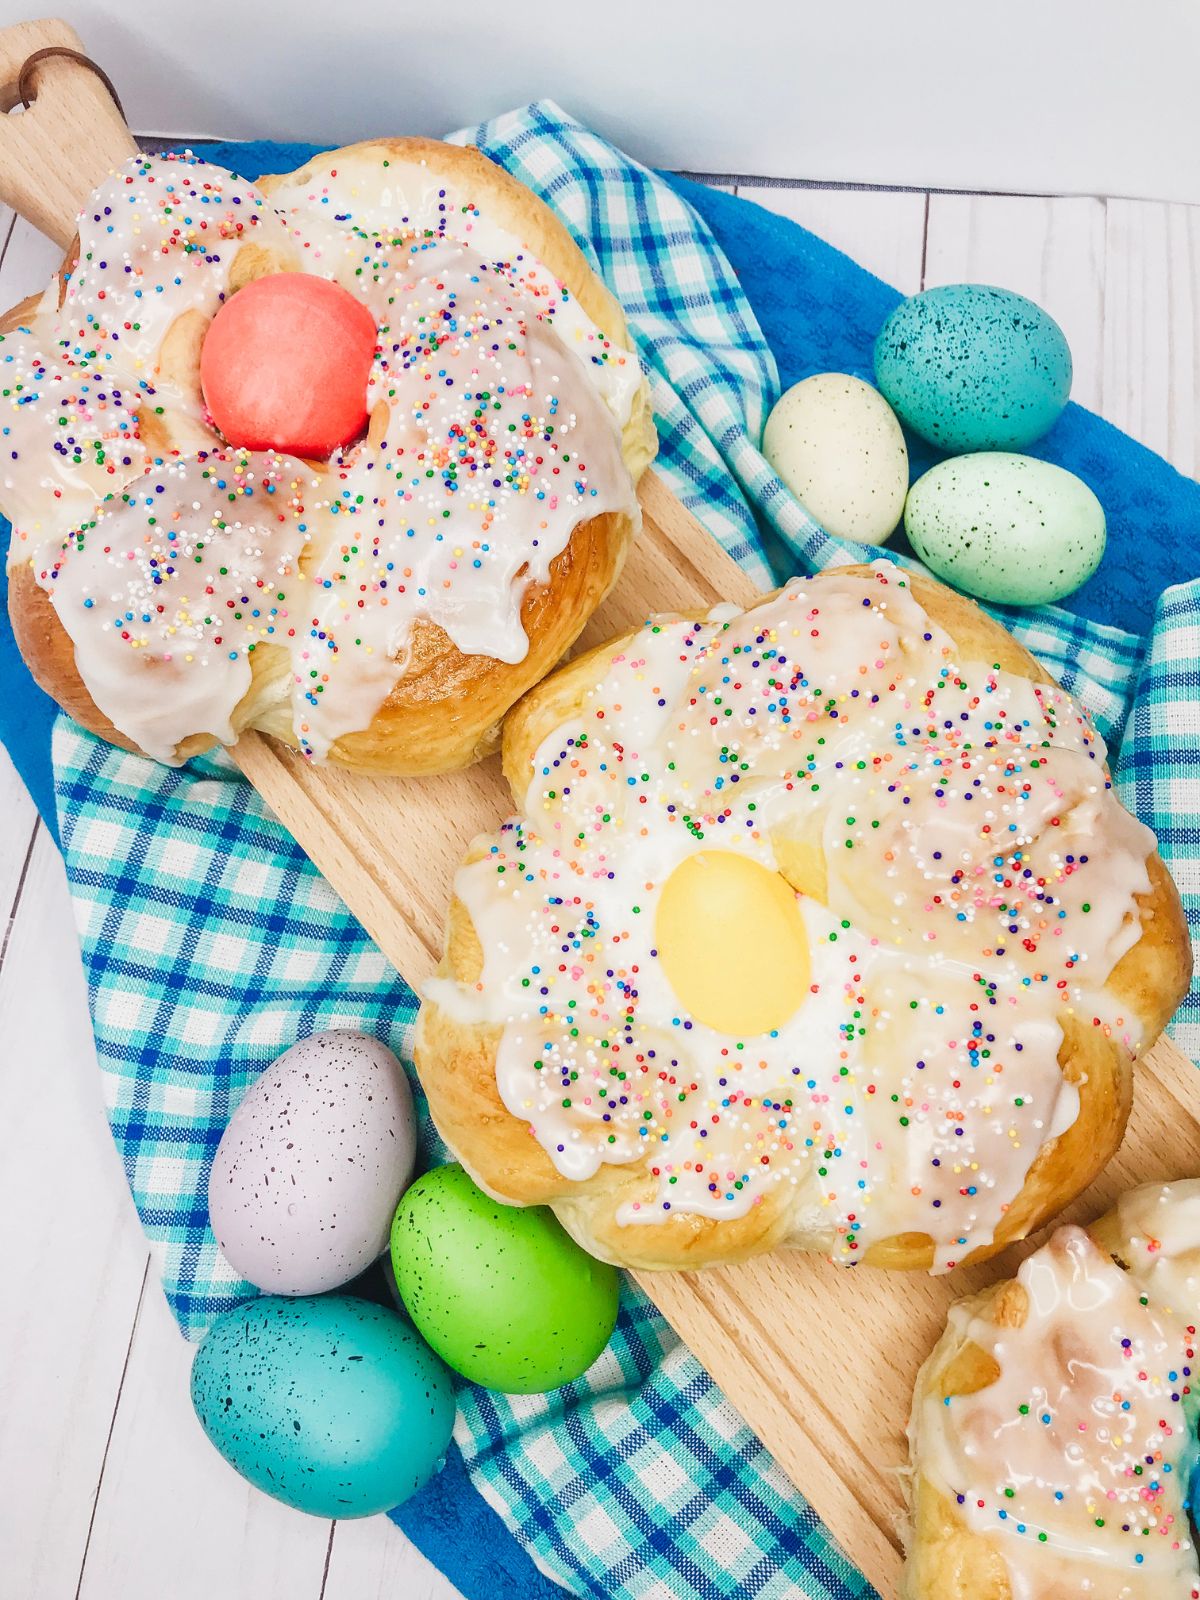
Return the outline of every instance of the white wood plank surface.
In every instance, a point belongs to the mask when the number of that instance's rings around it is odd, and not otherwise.
[[[299,1516],[246,1488],[203,1440],[186,1397],[191,1351],[179,1338],[161,1295],[101,1113],[99,1084],[61,864],[6,758],[0,757],[0,1040],[0,1091],[6,1114],[0,1124],[0,1559],[0,1600],[301,1600],[452,1600],[457,1591],[383,1518],[335,1525]],[[998,282],[1033,296],[1061,320],[1076,357],[1075,395],[1191,472],[1199,465],[1200,209],[1091,199],[1037,199],[743,184],[740,193],[811,228],[907,293],[927,284],[969,279]],[[0,305],[42,286],[56,263],[54,251],[28,229],[0,214]]]
[[[436,1568],[393,1527],[394,1538],[378,1539],[377,1524],[381,1518],[338,1522],[326,1570],[322,1600],[441,1600],[455,1592]]]
[[[8,756],[0,745],[0,824],[3,828],[0,845],[0,949],[8,936],[14,914],[18,890],[27,868],[33,844],[36,817],[33,805]]]
[[[0,1600],[268,1600],[327,1599],[326,1563],[336,1578],[332,1600],[379,1593],[406,1600],[455,1600],[459,1592],[382,1516],[354,1527],[304,1517],[253,1491],[217,1456],[198,1429],[187,1393],[192,1349],[181,1340],[161,1294],[105,1120],[63,865],[5,753],[0,752],[0,1104],[0,1410]],[[24,223],[0,214],[0,305],[6,306],[46,285],[60,253]],[[350,1545],[345,1559],[332,1560],[339,1535]]]
[[[0,975],[0,1256],[0,1594],[32,1600],[76,1594],[92,1511],[146,1267],[147,1249],[132,1216],[123,1176],[106,1127],[63,865],[46,831],[39,828]]]
[[[1108,263],[1103,357],[1104,415],[1194,477],[1200,469],[1200,207],[1111,200],[1107,204],[1106,253]]]
[[[5,309],[31,294],[43,290],[61,263],[62,253],[49,239],[39,233],[22,219],[16,219],[6,237],[5,246],[0,261],[1,309]]]
[[[990,283],[1022,293],[1043,306],[1062,326],[1072,353],[1074,372],[1071,398],[1091,409],[1102,410],[1103,392],[1101,378],[1106,268],[1105,201],[1093,198],[986,197],[936,194],[930,197],[925,257],[924,288],[965,281]]]
[[[164,1593],[221,1597],[225,1600],[294,1600],[297,1595],[317,1595],[332,1531],[330,1523],[294,1511],[254,1490],[215,1454],[201,1430],[190,1403],[188,1383],[193,1350],[181,1340],[157,1284],[150,1282],[144,1295],[104,1469],[79,1600],[160,1600]],[[387,1532],[381,1519],[375,1537]]]
[[[738,185],[739,195],[793,220],[829,242],[893,286],[910,295],[920,288],[926,204],[926,195],[914,192],[745,184]]]

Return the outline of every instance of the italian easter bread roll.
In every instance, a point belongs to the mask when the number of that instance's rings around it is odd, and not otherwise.
[[[1062,1227],[1008,1280],[952,1306],[947,1330],[919,1373],[911,1421],[910,1523],[903,1600],[1197,1600],[1200,1570],[1188,1504],[1199,1454],[1194,1374],[1197,1323],[1200,1319],[1200,1179],[1135,1188],[1089,1230]]]
[[[1002,626],[951,590],[883,563],[796,580],[743,613],[725,606],[708,618],[663,617],[576,660],[528,694],[505,724],[504,763],[516,812],[498,831],[475,840],[456,879],[441,968],[425,993],[415,1057],[440,1133],[482,1186],[509,1203],[551,1205],[572,1234],[599,1257],[638,1268],[702,1268],[784,1245],[823,1251],[839,1262],[945,1271],[1035,1230],[1085,1187],[1119,1145],[1129,1109],[1132,1062],[1168,1020],[1187,986],[1191,954],[1178,896],[1146,830],[1113,795],[1103,742],[1088,718]]]
[[[301,170],[251,183],[195,158],[133,157],[84,207],[77,241],[55,282],[0,323],[6,443],[0,506],[14,526],[8,562],[12,621],[21,650],[40,684],[83,725],[115,742],[170,762],[256,727],[323,759],[373,773],[431,773],[465,765],[495,746],[503,713],[562,657],[615,580],[641,520],[634,489],[656,449],[647,391],[621,311],[559,220],[534,194],[475,150],[419,139],[379,139],[316,157]],[[377,337],[364,397],[365,431],[316,461],[221,436],[204,401],[200,358],[213,317],[250,282],[281,273],[311,273],[339,284],[376,321]],[[293,322],[279,335],[298,360],[321,334],[313,321]]]

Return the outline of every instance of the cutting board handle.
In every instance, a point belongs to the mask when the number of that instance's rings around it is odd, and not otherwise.
[[[65,249],[76,232],[76,218],[83,203],[110,171],[137,150],[133,138],[103,80],[86,65],[63,56],[50,56],[33,67],[31,105],[21,109],[18,83],[23,65],[38,50],[60,48],[82,53],[82,44],[72,28],[60,19],[15,24],[0,30],[0,199]]]

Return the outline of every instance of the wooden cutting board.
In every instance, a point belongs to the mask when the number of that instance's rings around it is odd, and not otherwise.
[[[944,1278],[843,1269],[799,1253],[780,1253],[739,1266],[697,1274],[641,1274],[640,1282],[885,1600],[896,1595],[900,1568],[904,1435],[916,1370],[940,1333],[951,1298],[1011,1273],[1038,1240],[1012,1247],[994,1262]],[[417,989],[435,967],[453,873],[468,841],[512,809],[496,758],[466,772],[433,779],[372,779],[309,766],[288,749],[252,734],[233,752],[243,771],[408,982]],[[58,57],[39,67],[31,109],[0,121],[0,196],[63,244],[72,236],[74,211],[109,168],[132,151],[133,141],[99,81],[87,69]],[[657,610],[694,609],[726,600],[749,603],[755,587],[651,473],[641,489],[645,529],[616,590],[590,624],[582,643],[600,642]],[[1134,1111],[1124,1145],[1105,1176],[1066,1214],[1071,1219],[1091,1219],[1132,1183],[1200,1174],[1200,1080],[1193,1065],[1163,1038],[1138,1068]],[[81,48],[66,24],[47,22],[0,30],[0,103],[8,108],[21,62],[48,43]]]

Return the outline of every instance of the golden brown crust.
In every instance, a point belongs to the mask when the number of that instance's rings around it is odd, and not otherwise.
[[[772,1190],[746,1216],[732,1220],[677,1215],[668,1226],[619,1225],[618,1210],[627,1200],[648,1200],[654,1187],[642,1164],[603,1167],[583,1183],[563,1178],[523,1121],[507,1112],[496,1089],[495,1064],[501,1029],[460,1024],[428,1000],[422,1008],[415,1044],[416,1061],[436,1125],[453,1151],[483,1185],[504,1200],[520,1204],[552,1204],[569,1230],[597,1255],[640,1269],[688,1268],[732,1262],[787,1242],[792,1222],[786,1203]],[[1079,1089],[1080,1114],[1068,1130],[1042,1147],[991,1245],[964,1258],[977,1261],[1035,1230],[1059,1212],[1102,1170],[1121,1141],[1130,1108],[1132,1067],[1129,1050],[1102,1030],[1067,1019],[1059,1059],[1065,1078]],[[1191,948],[1178,894],[1157,853],[1148,862],[1152,890],[1137,900],[1143,935],[1115,967],[1108,984],[1109,995],[1135,1012],[1150,1040],[1157,1036],[1185,994],[1191,971]],[[505,723],[502,753],[506,777],[516,797],[524,795],[541,740],[582,708],[588,692],[631,634],[589,651],[539,685],[516,706]],[[911,578],[914,597],[954,640],[962,663],[994,664],[1039,682],[1053,683],[1046,671],[1003,627],[969,600],[927,578]],[[441,973],[471,984],[483,964],[478,939],[465,907],[456,899],[451,906]],[[904,1234],[876,1242],[863,1256],[867,1264],[897,1269],[929,1269],[934,1249],[928,1234]],[[820,897],[824,878],[808,861],[783,865],[789,880]],[[862,576],[871,569],[854,566],[845,570]]]
[[[437,624],[417,622],[410,640],[410,666],[366,730],[340,738],[329,751],[328,761],[377,775],[412,775],[448,771],[470,764],[495,750],[502,718],[515,700],[557,664],[616,580],[633,533],[629,518],[608,512],[578,525],[566,549],[551,563],[549,583],[529,586],[520,613],[530,644],[526,657],[515,665],[461,653]],[[27,563],[9,573],[9,608],[15,639],[34,680],[81,726],[128,751],[138,749],[96,706],[77,671],[73,646],[50,599]],[[256,727],[294,746],[287,689],[288,657],[283,649],[264,647],[252,657],[252,686],[234,713],[235,728]],[[185,760],[217,742],[209,730],[185,740],[176,753]],[[138,670],[154,672],[156,663],[149,659]]]
[[[0,317],[0,334],[6,334],[21,326],[36,313],[42,297],[41,293],[31,295],[16,304]]]
[[[562,553],[552,562],[547,582],[528,586],[520,612],[530,649],[518,664],[462,654],[438,625],[418,620],[412,632],[409,667],[367,729],[338,739],[328,755],[331,762],[378,775],[425,774],[465,767],[497,747],[501,719],[518,698],[559,662],[617,579],[635,532],[635,517],[613,511],[579,523]],[[570,292],[610,341],[629,349],[629,336],[622,311],[555,214],[532,192],[476,149],[415,138],[366,141],[320,158],[294,174],[270,175],[258,180],[265,193],[325,162],[383,150],[397,163],[425,161],[485,203],[491,218],[516,236]],[[26,564],[10,572],[9,611],[18,645],[37,682],[82,726],[125,749],[138,749],[96,706],[77,672],[73,646],[50,599]],[[285,652],[260,647],[252,661],[252,684],[232,716],[235,730],[256,727],[294,746],[285,682]],[[622,438],[622,453],[635,484],[654,456],[656,444],[647,386],[643,381]],[[170,361],[175,382],[196,378],[202,329],[187,312],[168,332],[161,358]],[[287,265],[257,244],[246,244],[234,260],[233,288]],[[8,332],[34,312],[41,297],[32,295],[0,320],[0,332]],[[199,730],[177,748],[183,760],[216,742],[211,730]],[[72,245],[59,276],[64,281],[78,246]]]

